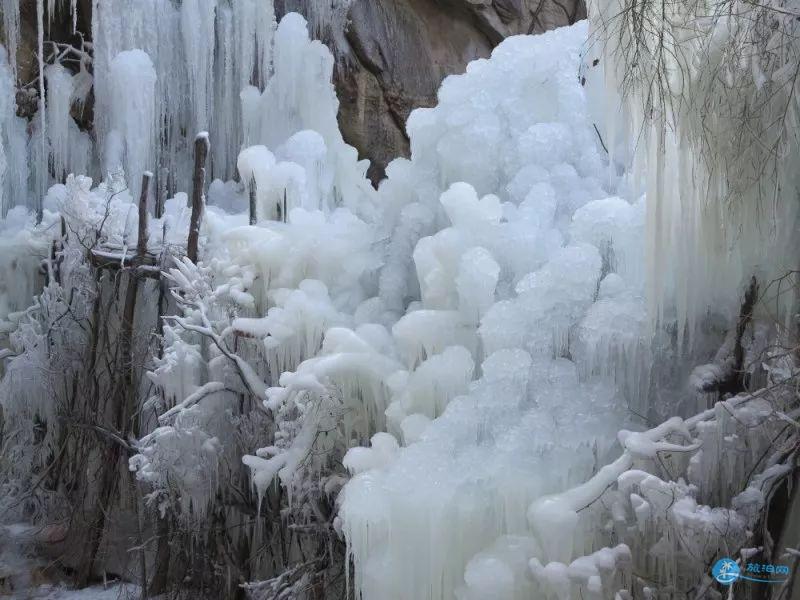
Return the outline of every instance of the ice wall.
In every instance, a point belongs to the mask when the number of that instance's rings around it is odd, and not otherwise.
[[[6,35],[6,48],[11,58],[10,62],[15,74],[16,72],[16,56],[19,43],[20,29],[20,13],[19,0],[3,0],[2,4],[3,22],[3,28]]]
[[[12,65],[8,63],[6,49],[0,46],[0,142],[0,178],[2,194],[0,201],[0,216],[5,216],[9,209],[17,205],[26,206],[28,181],[28,138],[25,121],[16,115],[15,79]]]
[[[297,14],[289,14],[282,20],[275,33],[273,63],[273,74],[262,93],[253,85],[242,90],[243,128],[246,143],[266,145],[288,160],[302,164],[310,181],[313,207],[329,211],[337,205],[347,206],[357,214],[374,219],[377,213],[374,207],[374,192],[365,179],[368,162],[359,160],[355,149],[345,144],[339,130],[337,118],[339,102],[330,82],[333,74],[333,57],[328,49],[318,41],[310,41],[305,19]],[[316,136],[295,136],[304,129],[314,131]]]
[[[629,559],[623,547],[596,554],[593,534],[577,528],[578,505],[565,510],[547,500],[590,477],[617,448],[616,431],[628,426],[619,443],[635,449],[654,441],[634,431],[650,407],[653,311],[645,304],[647,216],[657,242],[650,250],[657,263],[667,234],[672,243],[685,239],[674,221],[666,228],[640,193],[639,180],[618,175],[626,160],[624,137],[602,139],[578,74],[588,27],[584,24],[534,37],[511,38],[461,76],[444,81],[436,108],[415,111],[408,124],[413,157],[392,162],[378,193],[371,188],[355,151],[343,142],[336,123],[338,103],[331,85],[333,58],[323,45],[310,39],[303,18],[290,14],[277,26],[272,12],[249,0],[185,2],[97,0],[94,6],[96,123],[103,172],[125,170],[128,186],[114,175],[98,185],[78,176],[52,187],[44,200],[42,228],[19,208],[0,222],[0,239],[11,257],[0,262],[0,325],[10,331],[31,290],[5,283],[37,270],[64,215],[72,231],[89,235],[103,221],[103,242],[114,249],[127,246],[138,226],[135,203],[139,172],[155,168],[173,187],[188,191],[189,137],[199,125],[212,131],[212,172],[222,176],[210,185],[197,265],[181,258],[189,225],[185,191],[170,195],[163,217],[149,221],[150,249],[176,252],[166,276],[180,306],[164,331],[165,349],[149,375],[156,388],[131,466],[139,478],[181,506],[182,519],[204,519],[222,484],[244,462],[260,499],[277,480],[299,504],[316,492],[331,497],[351,474],[339,500],[338,528],[345,537],[358,592],[364,599],[523,598],[536,594],[528,566],[542,585],[558,586],[573,555],[594,568]],[[49,65],[45,126],[31,137],[34,163],[69,170],[72,125],[69,114],[77,81],[59,65]],[[269,411],[271,444],[240,457],[234,440],[243,396]],[[13,115],[11,68],[0,69],[0,111],[6,166],[21,123]],[[674,275],[692,256],[669,255],[670,270],[650,294],[678,289]],[[701,292],[690,289],[670,305],[686,316]],[[3,189],[20,190],[5,168]],[[74,261],[86,256],[72,235]],[[662,183],[669,160],[654,165]]]
[[[341,524],[355,568],[357,587],[366,598],[450,597],[464,586],[464,569],[476,553],[538,552],[526,520],[526,508],[534,499],[585,479],[613,448],[614,434],[627,419],[628,381],[647,380],[649,363],[624,360],[647,346],[641,257],[644,205],[618,198],[576,74],[585,25],[535,38],[513,38],[498,48],[491,60],[473,63],[465,76],[446,80],[436,109],[419,110],[410,120],[413,159],[395,161],[375,199],[351,148],[344,147],[336,127],[336,100],[330,85],[332,56],[309,38],[301,18],[290,14],[274,31],[273,75],[263,92],[253,85],[242,94],[248,144],[236,161],[243,185],[214,183],[202,238],[205,263],[171,270],[188,308],[168,333],[169,346],[152,377],[170,402],[156,429],[141,440],[140,453],[132,463],[142,479],[183,501],[190,497],[200,516],[214,495],[189,462],[162,460],[172,453],[189,455],[200,446],[209,474],[236,459],[225,444],[217,445],[229,426],[220,416],[244,388],[264,399],[278,430],[275,444],[243,457],[260,498],[276,478],[299,503],[317,486],[337,486],[325,463],[356,445],[343,461],[354,477],[341,496]],[[254,365],[243,380],[232,376],[216,353],[200,369],[191,331],[181,333],[181,323],[225,337],[235,332],[255,345],[236,361]],[[243,225],[251,182],[256,202],[256,226]],[[528,589],[520,569],[511,568],[510,588]],[[492,161],[463,149],[490,148]],[[582,540],[564,539],[562,555]],[[243,315],[226,323],[231,305]]]
[[[629,188],[648,192],[647,278],[651,317],[678,324],[679,338],[696,334],[708,314],[734,319],[751,275],[766,283],[797,269],[797,196],[799,189],[797,127],[799,113],[797,78],[793,76],[800,54],[797,36],[800,26],[782,7],[770,3],[756,6],[736,3],[737,17],[731,17],[728,8],[682,5],[665,15],[660,4],[633,8],[626,2],[600,0],[588,5],[594,43],[588,51],[582,72],[593,100],[594,118],[619,166],[629,172]],[[773,318],[791,319],[792,293],[782,293]],[[636,19],[651,20],[658,25],[643,32]],[[697,27],[697,35],[686,39],[685,27]]]
[[[121,52],[115,56],[110,65],[111,79],[110,129],[106,137],[104,163],[105,173],[115,173],[121,171],[128,175],[128,184],[134,198],[138,198],[140,184],[134,174],[150,171],[149,167],[155,163],[157,129],[158,125],[155,101],[157,76],[149,56],[141,50],[135,49]]]
[[[208,172],[210,178],[230,179],[235,176],[236,158],[244,143],[284,143],[291,133],[320,124],[264,117],[286,134],[285,122],[298,127],[287,135],[264,134],[257,114],[244,119],[242,93],[253,88],[259,94],[266,91],[274,72],[283,72],[281,84],[272,85],[286,93],[313,93],[302,84],[303,72],[321,68],[319,81],[326,81],[324,61],[309,54],[294,56],[298,45],[284,53],[295,59],[283,59],[284,68],[273,62],[273,37],[276,27],[273,1],[243,0],[187,0],[179,4],[168,0],[93,0],[92,11],[91,78],[82,66],[80,85],[88,78],[94,90],[94,147],[88,147],[89,140],[80,136],[68,109],[84,100],[80,93],[68,98],[67,74],[44,37],[57,0],[40,0],[36,8],[41,12],[42,68],[50,74],[47,83],[41,81],[41,107],[31,134],[38,133],[38,145],[28,144],[36,159],[27,174],[33,183],[35,196],[42,197],[51,183],[62,182],[68,172],[85,172],[100,180],[117,165],[120,149],[118,113],[121,90],[115,79],[119,74],[117,57],[122,53],[138,50],[149,56],[155,76],[152,92],[153,114],[146,127],[153,131],[127,141],[124,154],[138,158],[132,162],[121,161],[132,189],[137,187],[144,169],[154,172],[158,187],[167,187],[171,192],[189,188],[192,162],[191,143],[197,131],[209,130],[214,150]],[[313,30],[319,32],[346,12],[347,1],[314,1],[303,7],[313,19]],[[11,51],[10,70],[16,74],[16,50],[19,34],[19,0],[3,0],[3,13],[7,44]],[[36,205],[21,186],[3,202],[8,207],[19,204]],[[68,159],[64,151],[68,128],[71,142],[77,143],[79,160]],[[329,141],[340,134],[333,120],[333,126],[319,129]],[[297,86],[285,85],[300,64]],[[348,193],[345,182],[337,181],[341,197]],[[42,160],[52,160],[54,169],[42,168]],[[150,91],[150,84],[138,78],[131,81],[146,83],[142,90]],[[139,91],[130,82],[125,89],[135,94]],[[77,3],[69,4],[76,19]],[[314,107],[318,110],[328,102],[328,98]],[[4,151],[9,154],[9,141],[5,142]],[[274,90],[267,97],[277,100]],[[285,101],[280,110],[287,115]]]
[[[155,96],[157,121],[162,124],[156,156],[157,164],[150,168],[158,175],[162,169],[168,169],[171,183],[178,189],[188,187],[191,160],[187,148],[196,131],[209,130],[214,151],[208,175],[212,178],[230,179],[235,175],[236,158],[243,144],[266,143],[274,149],[290,136],[270,132],[267,136],[242,113],[253,87],[258,94],[267,89],[274,72],[282,81],[272,86],[290,94],[302,89],[304,73],[317,68],[324,70],[318,80],[325,81],[324,66],[314,66],[315,57],[298,54],[298,44],[284,51],[290,62],[277,56],[272,60],[276,26],[273,1],[241,0],[187,0],[179,6],[168,0],[149,0],[132,4],[127,0],[113,0],[95,3],[93,10],[93,34],[95,38],[96,94],[108,98],[110,65],[118,52],[140,48],[151,57],[157,76]],[[338,7],[340,3],[327,1],[309,5],[310,15],[326,20],[331,6]],[[111,106],[101,99],[98,123],[101,132],[108,132]],[[280,131],[285,133],[284,119],[273,119],[270,125],[281,125]],[[287,86],[287,78],[297,77],[297,82]],[[289,118],[289,127],[298,125]],[[307,36],[303,23],[302,35]]]

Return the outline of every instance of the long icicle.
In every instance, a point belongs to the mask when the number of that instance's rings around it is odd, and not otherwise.
[[[5,34],[5,38],[9,64],[15,77],[17,72],[17,61],[16,56],[19,43],[20,27],[20,23],[19,0],[2,0],[3,23]]]
[[[44,72],[44,56],[43,52],[44,40],[44,0],[37,0],[38,63],[39,71],[39,90],[40,94],[39,107],[39,113],[41,121],[41,132],[42,157],[47,160],[46,116],[45,111],[46,106]],[[42,222],[43,217],[43,200],[38,193],[36,198],[37,218],[37,224]],[[42,177],[47,177],[47,170],[45,166],[44,175],[39,175]]]

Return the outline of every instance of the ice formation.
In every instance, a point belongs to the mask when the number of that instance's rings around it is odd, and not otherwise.
[[[325,518],[325,502],[339,513],[324,526],[344,536],[358,596],[368,599],[625,598],[644,588],[632,572],[654,570],[670,585],[705,582],[698,566],[686,565],[672,533],[688,534],[691,552],[716,552],[726,540],[714,532],[723,521],[742,545],[781,461],[748,482],[747,474],[776,432],[778,415],[757,396],[738,397],[686,421],[676,417],[648,429],[647,422],[677,408],[685,374],[659,365],[679,354],[671,337],[656,327],[670,312],[673,324],[711,305],[675,275],[691,258],[683,252],[664,257],[661,238],[646,254],[647,232],[683,239],[676,221],[660,222],[666,192],[645,188],[628,167],[627,142],[612,123],[599,135],[592,104],[578,74],[589,29],[586,22],[538,36],[514,36],[441,86],[438,107],[416,110],[408,122],[412,156],[392,162],[377,192],[365,177],[366,165],[343,140],[337,124],[338,101],[331,84],[334,58],[295,13],[275,24],[272,4],[245,0],[145,0],[125,12],[122,0],[95,1],[93,16],[97,148],[92,149],[68,114],[86,79],[54,63],[44,69],[50,87],[30,145],[13,109],[13,67],[0,60],[0,115],[3,216],[0,225],[0,357],[5,363],[0,395],[6,422],[19,424],[26,441],[35,444],[34,418],[54,420],[62,377],[79,379],[80,367],[68,348],[89,346],[83,327],[65,325],[45,343],[54,321],[74,300],[66,290],[81,290],[84,312],[111,287],[108,280],[92,280],[90,259],[130,266],[139,229],[139,175],[155,169],[163,214],[141,223],[146,239],[136,273],[161,272],[161,283],[143,282],[136,318],[157,342],[139,341],[133,351],[147,357],[146,381],[138,392],[131,470],[150,491],[148,501],[189,527],[202,524],[243,480],[263,508],[277,501],[283,520],[300,529]],[[191,220],[188,143],[200,127],[210,131],[209,183],[197,264],[184,257]],[[36,203],[29,200],[24,150],[56,169],[58,181]],[[271,531],[243,532],[247,517],[236,513],[238,537],[255,548],[251,562],[270,574]],[[336,19],[343,3],[316,2],[318,19]],[[732,484],[724,490],[710,478],[718,464]],[[20,473],[31,470],[31,454],[17,448]],[[754,263],[738,255],[732,269],[747,273]],[[663,281],[653,281],[653,268],[670,262]],[[70,170],[99,171],[99,184]],[[53,183],[39,169],[30,186]],[[52,426],[45,441],[50,451],[59,426]],[[57,369],[45,350],[56,343]],[[24,377],[31,368],[41,369],[42,379]],[[17,204],[40,207],[38,218]],[[663,177],[664,164],[648,165]],[[731,451],[748,455],[741,465]]]
[[[533,499],[582,480],[613,447],[609,439],[626,420],[624,398],[610,382],[593,377],[595,364],[607,365],[613,353],[637,353],[648,329],[643,306],[641,251],[644,212],[627,201],[611,197],[598,144],[589,121],[583,91],[574,76],[586,30],[582,25],[532,38],[513,38],[498,46],[490,60],[471,64],[466,75],[448,79],[441,90],[439,107],[415,112],[410,121],[412,161],[392,164],[381,192],[391,201],[403,201],[398,189],[433,212],[439,225],[418,241],[412,257],[421,295],[392,329],[400,352],[412,374],[393,378],[397,396],[387,412],[397,435],[407,443],[387,465],[358,474],[342,491],[340,517],[355,565],[356,587],[368,598],[478,598],[487,589],[512,599],[530,592],[526,567],[503,546],[513,540],[530,557],[542,555],[523,515]],[[497,160],[473,162],[456,148],[488,147]],[[647,365],[633,365],[626,375],[646,377]],[[575,332],[585,330],[586,350],[581,353]],[[572,540],[562,537],[563,556],[572,555]],[[468,388],[462,378],[471,379],[473,361],[481,366]],[[407,422],[416,409],[425,421]],[[486,549],[486,540],[498,538],[496,549]],[[554,540],[547,535],[538,541],[552,548]],[[484,561],[497,566],[490,575]],[[628,304],[616,304],[621,295]]]
[[[57,0],[38,0],[40,69],[48,74],[38,82],[40,103],[35,129],[28,134],[16,131],[12,135],[30,138],[30,151],[35,157],[30,183],[22,160],[14,171],[15,185],[5,197],[6,209],[16,205],[35,206],[51,184],[63,182],[68,173],[81,173],[103,179],[122,153],[132,156],[132,162],[121,161],[131,188],[137,188],[144,170],[153,171],[157,184],[172,192],[188,188],[191,164],[187,151],[196,132],[208,129],[215,152],[208,172],[212,177],[233,178],[241,144],[269,143],[274,150],[288,138],[279,139],[282,132],[299,124],[281,117],[253,116],[252,94],[260,95],[274,78],[281,94],[321,98],[320,102],[305,109],[306,120],[318,114],[323,121],[337,105],[331,103],[332,90],[322,87],[313,92],[305,86],[327,81],[326,65],[318,65],[322,72],[307,69],[312,78],[286,85],[296,66],[326,55],[311,46],[304,57],[302,43],[286,49],[283,62],[279,56],[273,61],[273,37],[276,33],[274,3],[249,0],[190,0],[177,4],[169,0],[148,0],[132,3],[123,0],[93,1],[92,28],[91,58],[86,52],[81,57],[91,62],[91,76],[85,63],[73,80],[76,94],[68,95],[67,74],[61,62],[66,52],[51,53],[44,42],[45,30],[53,16]],[[321,35],[335,21],[341,23],[349,3],[344,0],[313,0],[303,5],[313,20],[313,30]],[[78,130],[68,109],[83,102],[81,84],[88,80],[94,88],[94,146]],[[2,8],[12,81],[16,71],[16,51],[19,44],[19,0],[4,0]],[[300,128],[316,128],[329,145],[339,136],[338,126],[322,126],[319,119]],[[141,127],[129,140],[119,129],[121,117],[154,125]],[[153,74],[133,67],[133,50],[147,54]],[[305,23],[285,24],[283,35],[305,34]],[[122,89],[149,97],[147,106],[124,97]],[[277,108],[266,109],[266,113],[286,115],[290,96]],[[75,152],[62,156],[68,127]],[[49,154],[54,162],[52,171],[37,166]],[[121,75],[136,77],[121,87],[116,81]],[[69,9],[77,20],[77,3],[71,2]],[[340,141],[337,156],[346,155]],[[121,149],[120,135],[130,148]],[[340,198],[352,190],[340,189]],[[121,101],[129,101],[122,114]],[[269,127],[280,125],[274,135]],[[279,100],[272,91],[269,101]],[[4,145],[13,144],[9,134]]]
[[[8,210],[18,205],[25,206],[27,201],[27,181],[28,177],[27,160],[28,155],[26,126],[25,121],[16,115],[16,108],[15,77],[11,66],[8,61],[8,56],[4,48],[0,48],[0,133],[2,140],[0,147],[0,173],[2,177],[2,199],[0,203],[0,213],[4,218]]]
[[[797,123],[800,112],[796,91],[797,45],[793,42],[800,28],[789,12],[771,3],[755,6],[736,4],[737,18],[730,17],[727,6],[703,7],[680,5],[667,17],[655,5],[628,10],[626,1],[600,0],[589,4],[592,38],[597,40],[588,50],[582,74],[592,97],[593,116],[617,165],[634,164],[632,184],[648,194],[646,270],[650,311],[654,319],[678,322],[678,335],[693,337],[709,309],[727,317],[735,312],[740,293],[753,273],[765,282],[796,269],[798,169]],[[669,20],[663,30],[637,27],[637,19]],[[791,299],[782,294],[778,308],[783,318],[791,319]],[[696,27],[697,35],[688,41],[685,27]],[[744,47],[760,48],[755,53],[739,56]],[[758,106],[758,110],[745,110],[742,106]],[[635,54],[647,59],[627,60]]]
[[[11,58],[10,62],[16,72],[16,56],[19,43],[20,29],[20,13],[19,0],[3,0],[2,4],[3,22],[3,29],[6,35],[6,48]]]
[[[155,109],[155,90],[157,78],[152,62],[146,53],[137,49],[121,52],[116,55],[110,65],[112,93],[110,130],[106,139],[104,162],[106,173],[123,172],[130,175],[147,172],[154,163],[154,143],[157,133],[157,117]],[[129,183],[134,199],[139,196],[138,181],[134,180]]]

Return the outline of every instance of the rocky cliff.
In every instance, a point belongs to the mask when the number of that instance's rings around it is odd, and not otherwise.
[[[372,161],[371,177],[375,181],[382,177],[385,166],[395,156],[408,154],[408,141],[403,124],[413,108],[435,105],[437,88],[447,74],[462,73],[469,61],[489,55],[494,46],[510,35],[536,33],[571,23],[586,16],[583,0],[352,0],[343,39],[336,37],[336,32],[327,32],[339,56],[336,85],[341,102],[340,124],[346,140]]]

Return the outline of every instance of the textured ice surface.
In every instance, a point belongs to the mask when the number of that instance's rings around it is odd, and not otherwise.
[[[23,123],[14,115],[12,67],[0,59],[0,166],[4,212],[28,195],[25,162],[55,166],[60,180],[43,195],[42,224],[18,207],[0,219],[0,355],[7,359],[0,395],[6,423],[27,423],[26,439],[35,440],[34,417],[56,422],[47,383],[29,376],[32,367],[52,366],[38,325],[21,312],[41,286],[41,269],[63,221],[69,230],[64,276],[79,284],[86,239],[102,223],[102,247],[112,261],[129,254],[137,233],[136,187],[142,170],[171,169],[163,217],[149,219],[149,250],[183,256],[189,224],[187,143],[199,126],[210,130],[209,201],[201,229],[200,262],[169,261],[165,276],[182,306],[164,328],[164,351],[146,374],[156,390],[144,403],[148,416],[130,466],[159,496],[181,505],[181,519],[203,519],[243,461],[260,498],[275,484],[285,487],[293,507],[321,489],[329,499],[351,478],[339,497],[337,528],[345,534],[359,596],[366,600],[570,597],[602,594],[614,574],[643,559],[623,543],[607,549],[606,520],[586,521],[607,510],[614,533],[634,532],[672,579],[675,536],[663,542],[648,531],[680,532],[694,554],[725,525],[739,538],[765,501],[762,483],[780,471],[778,464],[734,500],[735,512],[703,505],[693,494],[721,499],[709,473],[742,481],[744,445],[728,412],[695,421],[692,434],[679,418],[646,433],[629,422],[633,413],[647,414],[653,358],[644,286],[645,208],[602,148],[577,71],[587,31],[583,24],[534,37],[514,37],[441,87],[438,107],[414,111],[408,123],[413,156],[392,162],[377,193],[365,178],[366,166],[338,132],[332,55],[309,37],[303,18],[291,14],[276,26],[270,2],[194,0],[143,0],[125,13],[122,0],[107,0],[94,10],[96,129],[103,169],[97,186],[87,177],[61,175],[83,164],[86,135],[76,133],[68,113],[74,100],[85,95],[87,72],[72,76],[57,64],[47,68],[48,102],[32,127],[30,149]],[[631,466],[681,452],[692,452],[684,481],[667,481]],[[253,446],[243,451],[234,434],[244,398],[251,406]],[[766,410],[739,410],[734,421],[755,427]],[[12,449],[29,474],[31,457],[21,445]],[[52,453],[57,428],[48,426],[44,446]],[[30,179],[39,186],[50,176],[42,168]],[[320,14],[333,15],[337,8],[323,1]],[[715,375],[705,368],[695,374],[703,381]],[[250,191],[255,195],[255,215],[249,215]],[[240,181],[224,180],[238,166]],[[621,448],[623,456],[600,469]]]
[[[523,597],[531,592],[530,559],[566,561],[582,542],[569,531],[575,512],[567,506],[528,511],[530,504],[588,478],[617,446],[616,432],[629,421],[627,398],[647,384],[649,361],[642,260],[644,205],[619,197],[576,74],[587,31],[584,23],[538,36],[511,38],[459,76],[443,82],[437,108],[415,110],[408,123],[413,157],[392,162],[377,193],[365,177],[366,167],[339,134],[331,52],[309,38],[304,20],[293,13],[252,33],[251,2],[194,0],[179,10],[167,1],[148,0],[123,23],[112,0],[95,11],[97,129],[109,175],[96,186],[87,178],[69,177],[46,194],[43,226],[37,231],[24,213],[11,211],[1,227],[20,231],[0,238],[15,244],[0,268],[37,269],[33,240],[49,245],[60,213],[79,236],[104,219],[103,242],[121,256],[135,241],[138,217],[131,178],[155,163],[181,170],[180,127],[209,127],[212,141],[212,175],[237,164],[241,182],[213,180],[201,232],[199,265],[180,260],[168,265],[168,278],[184,306],[164,330],[164,352],[147,375],[159,392],[150,406],[159,413],[138,444],[130,466],[153,488],[172,494],[186,518],[202,518],[230,467],[245,462],[260,498],[276,480],[298,499],[338,461],[352,476],[339,499],[340,519],[359,592],[365,599],[448,598]],[[149,220],[150,248],[182,254],[189,225],[188,181],[178,181],[161,218]],[[237,455],[229,416],[246,392],[269,413],[271,445]],[[56,156],[63,154],[65,90],[75,84],[54,68],[51,135]],[[584,563],[542,568],[554,585],[573,568],[593,587],[591,570],[605,555]],[[0,280],[0,325],[25,303]],[[563,537],[547,548],[532,538],[551,521],[565,528]],[[644,454],[647,440],[630,432],[619,441]],[[209,33],[214,24],[214,44],[203,45],[186,33],[192,28]],[[167,123],[166,146],[152,143],[156,123]],[[168,76],[192,57],[186,78]],[[247,214],[251,189],[255,196],[255,225]],[[160,43],[180,31],[184,44]],[[235,58],[220,72],[219,56]]]
[[[111,63],[110,68],[112,92],[111,107],[111,129],[106,140],[106,152],[104,163],[107,172],[112,173],[121,169],[129,176],[129,184],[134,198],[138,198],[141,175],[146,171],[151,171],[155,165],[155,143],[158,120],[156,111],[155,96],[157,77],[151,58],[141,50],[135,49],[118,53]]]
[[[612,195],[603,158],[587,114],[583,91],[574,74],[587,29],[581,25],[530,38],[513,38],[498,46],[491,59],[471,63],[465,75],[445,80],[437,108],[414,111],[409,122],[413,158],[393,164],[380,191],[387,202],[422,204],[436,216],[436,231],[418,240],[409,269],[414,269],[420,289],[420,303],[412,303],[392,331],[409,371],[393,375],[387,424],[404,444],[388,462],[355,475],[340,497],[343,527],[355,566],[356,586],[366,598],[524,598],[532,592],[527,560],[542,555],[524,515],[531,501],[582,480],[614,447],[613,437],[627,418],[625,401],[613,378],[646,377],[646,366],[617,365],[615,357],[641,351],[647,336],[641,296],[642,208]],[[475,380],[466,388],[461,381],[474,360]],[[565,555],[571,554],[573,539],[568,533],[562,541]],[[406,229],[401,217],[397,231]]]

